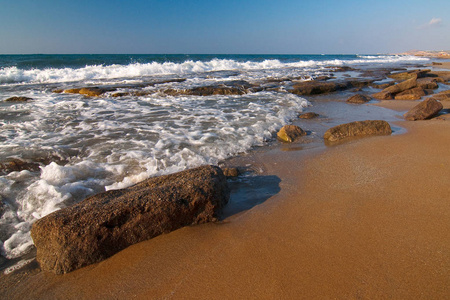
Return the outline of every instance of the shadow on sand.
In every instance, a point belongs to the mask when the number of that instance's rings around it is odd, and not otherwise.
[[[250,209],[255,206],[262,203],[280,191],[280,187],[279,185],[281,181],[279,177],[271,175],[269,176],[246,176],[227,180],[231,191],[229,202],[223,210],[221,219],[225,219],[231,216]]]

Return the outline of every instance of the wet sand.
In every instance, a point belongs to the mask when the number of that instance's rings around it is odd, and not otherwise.
[[[396,123],[408,130],[407,134],[366,138],[331,147],[326,151],[283,151],[277,148],[257,154],[253,159],[265,169],[279,183],[280,191],[261,204],[217,223],[185,228],[130,247],[103,262],[60,276],[42,272],[16,280],[1,296],[6,298],[29,299],[73,298],[82,299],[154,298],[193,299],[255,299],[445,299],[450,297],[450,203],[449,198],[450,166],[450,118],[444,116],[436,120]],[[418,103],[413,101],[389,101],[389,107],[400,111]],[[450,108],[450,104],[444,102],[445,108]]]

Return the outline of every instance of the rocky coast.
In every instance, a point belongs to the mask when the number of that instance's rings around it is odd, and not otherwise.
[[[260,175],[276,178],[279,185],[278,191],[251,209],[217,220],[216,209],[212,210],[202,219],[194,212],[194,217],[170,230],[163,230],[151,239],[138,237],[118,249],[117,253],[97,254],[92,261],[67,270],[72,272],[62,275],[49,274],[50,267],[39,268],[39,244],[37,261],[33,261],[20,270],[1,276],[1,290],[4,297],[20,299],[78,298],[89,299],[120,298],[280,298],[423,298],[445,298],[449,296],[450,261],[449,257],[450,207],[448,200],[448,189],[450,157],[447,150],[450,145],[450,96],[448,89],[450,71],[421,66],[415,69],[401,70],[373,69],[351,79],[343,75],[360,70],[334,69],[335,76],[309,81],[283,80],[290,81],[287,91],[317,102],[336,102],[351,109],[367,109],[367,118],[344,117],[345,123],[335,115],[312,114],[313,119],[300,118],[277,134],[280,140],[264,150],[256,151],[242,161],[261,167]],[[257,86],[244,82],[231,82],[227,85],[205,87],[201,89],[156,91],[170,95],[243,94],[251,90],[280,88],[275,84]],[[108,92],[113,97],[124,97],[116,93],[120,87],[82,87],[56,92],[83,93],[88,97],[97,97]],[[395,110],[395,119],[384,120],[370,109],[375,105]],[[21,162],[2,162],[2,173],[21,166]],[[90,226],[88,222],[73,227],[70,232],[75,233]],[[103,231],[121,227],[124,223],[110,225],[106,219]],[[186,206],[193,202],[183,194],[177,201]],[[55,217],[62,229],[70,217]],[[229,199],[224,195],[217,205],[219,211]],[[179,228],[185,225],[203,223],[203,219],[213,223]],[[121,233],[126,236],[133,229],[124,227]],[[102,241],[104,233],[93,234],[94,238]],[[408,133],[400,135],[394,133],[404,127]],[[220,183],[220,194],[226,194],[228,190]],[[310,130],[321,132],[319,136],[311,137]],[[108,244],[122,239],[114,235]],[[210,194],[204,187],[199,187],[203,195]],[[222,171],[218,171],[221,183],[224,179]],[[142,200],[139,190],[134,199]],[[323,123],[323,117],[334,121]],[[45,240],[46,231],[39,236]],[[235,162],[224,162],[225,167]]]

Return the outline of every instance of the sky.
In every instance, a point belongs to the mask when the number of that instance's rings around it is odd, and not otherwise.
[[[450,50],[450,0],[373,1],[369,0],[314,0],[309,1],[293,0],[139,0],[71,0],[0,0],[0,54],[114,54],[118,53],[133,54],[356,54],[396,53],[414,49],[423,50]]]

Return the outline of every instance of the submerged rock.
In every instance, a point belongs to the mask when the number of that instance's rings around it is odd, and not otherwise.
[[[15,97],[11,97],[4,100],[6,102],[25,102],[30,100],[34,100],[32,98],[21,96],[13,96]]]
[[[113,91],[116,89],[114,88],[108,88],[90,87],[86,87],[82,88],[79,88],[67,89],[62,92],[66,93],[75,94],[79,94],[84,95],[90,97],[97,97],[109,91]]]
[[[430,98],[423,101],[411,109],[411,110],[404,114],[404,118],[409,121],[422,120],[428,119],[436,115],[443,107],[442,103],[432,98]]]
[[[286,125],[281,128],[277,134],[278,139],[279,139],[284,142],[292,142],[296,139],[302,136],[306,135],[306,132],[304,131],[299,127],[295,125]]]
[[[228,177],[238,177],[240,174],[239,169],[234,167],[230,167],[232,168],[222,168],[222,170],[225,176]]]
[[[358,121],[339,125],[331,128],[326,131],[324,135],[324,139],[331,142],[339,141],[340,140],[351,137],[365,136],[376,135],[388,135],[392,133],[391,127],[388,122],[380,120],[368,120],[364,121]]]
[[[358,94],[355,95],[347,99],[346,102],[350,103],[361,104],[369,102],[372,99],[369,96]]]
[[[306,112],[308,113],[304,113],[300,115],[299,114],[299,118],[304,119],[313,119],[319,117],[319,114],[312,112]]]
[[[42,269],[62,274],[105,259],[131,245],[177,229],[187,225],[199,224],[216,220],[220,210],[229,201],[229,191],[226,179],[219,167],[211,166],[205,166],[173,174],[148,179],[131,187],[119,190],[113,190],[98,194],[88,198],[75,205],[55,212],[35,222],[30,232],[37,250],[37,259]]]

